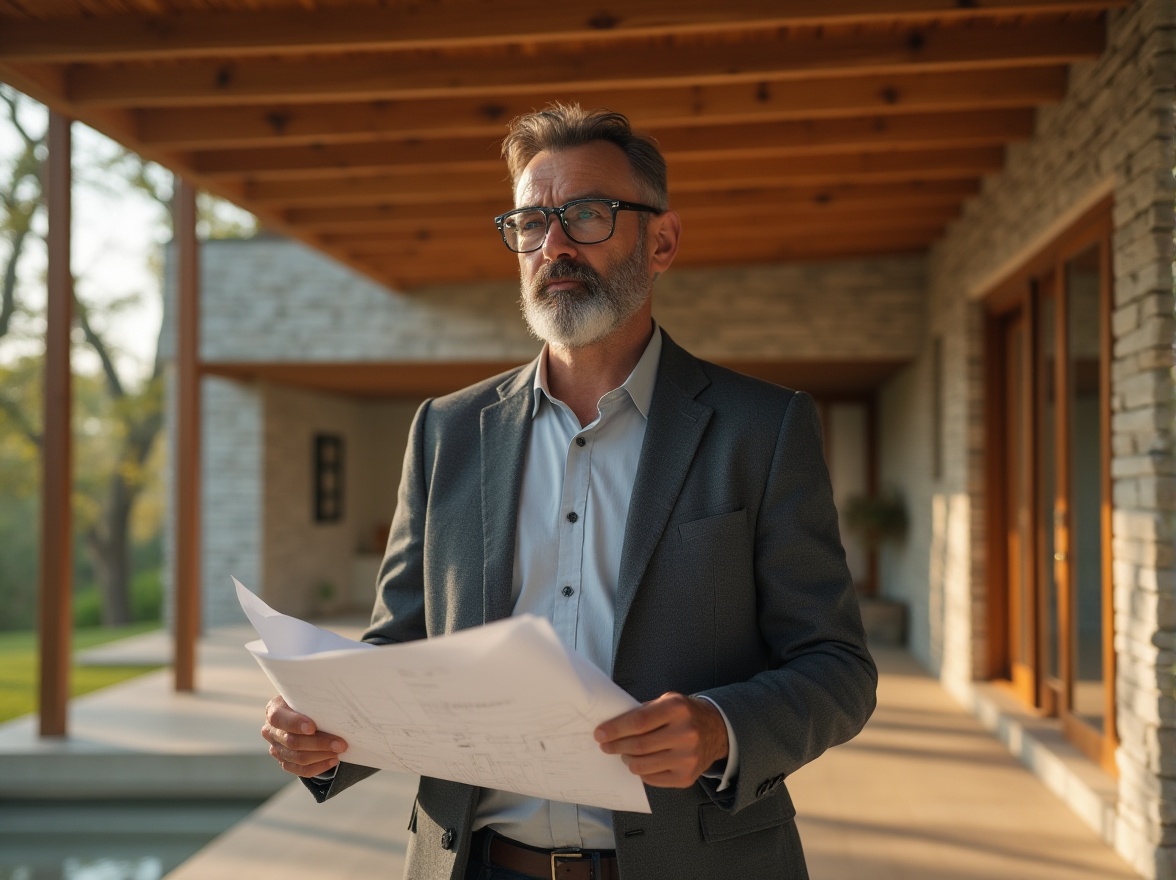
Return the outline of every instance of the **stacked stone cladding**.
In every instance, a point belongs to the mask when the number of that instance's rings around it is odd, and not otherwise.
[[[529,336],[519,314],[517,281],[433,287],[408,293],[389,291],[301,245],[283,238],[266,237],[246,242],[210,242],[203,245],[201,355],[204,362],[409,362],[531,359],[539,344]],[[754,266],[731,269],[674,269],[657,281],[654,314],[675,339],[700,356],[721,360],[798,358],[907,360],[917,354],[925,329],[925,264],[921,256],[788,266]]]
[[[1173,548],[1173,515],[1176,511],[1176,467],[1173,463],[1173,344],[1176,334],[1173,312],[1173,105],[1176,76],[1176,11],[1171,0],[1144,0],[1108,14],[1108,49],[1098,61],[1073,66],[1067,99],[1040,112],[1032,140],[1010,148],[1004,172],[989,179],[929,258],[930,327],[956,355],[947,359],[944,383],[950,437],[943,490],[970,498],[968,589],[972,616],[965,645],[945,645],[944,680],[959,687],[985,673],[985,620],[983,309],[980,298],[1005,269],[1012,269],[1046,230],[1056,232],[1104,194],[1113,196],[1112,443],[1114,591],[1119,792],[1115,846],[1147,877],[1176,878],[1176,639],[1176,552]],[[932,584],[932,589],[959,592],[958,584]]]

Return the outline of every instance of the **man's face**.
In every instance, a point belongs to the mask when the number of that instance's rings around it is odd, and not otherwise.
[[[534,336],[558,346],[571,349],[583,347],[604,338],[643,310],[649,295],[651,273],[648,244],[643,215],[625,210],[617,214],[615,233],[609,240],[591,245],[576,244],[566,236],[557,218],[553,217],[542,249],[520,256],[521,306],[527,324]],[[598,142],[554,153],[540,153],[528,165],[518,182],[515,195],[516,206],[558,206],[576,198],[603,197],[639,202],[643,200],[623,152],[611,143]]]

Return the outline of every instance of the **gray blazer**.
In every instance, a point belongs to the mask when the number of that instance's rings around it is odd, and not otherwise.
[[[626,525],[617,591],[613,678],[641,702],[670,691],[708,695],[724,709],[739,743],[740,765],[737,784],[720,793],[714,780],[701,779],[689,790],[647,788],[652,814],[613,814],[620,870],[625,880],[761,876],[787,878],[807,877],[785,777],[861,729],[875,706],[876,670],[866,647],[858,607],[842,546],[812,398],[697,360],[666,337]],[[510,615],[517,510],[537,361],[421,406],[413,424],[368,641],[385,644],[440,635]],[[423,777],[411,820],[407,877],[431,880],[463,877],[479,790],[463,784]],[[344,763],[330,785],[310,786],[320,800],[332,796],[374,771]]]

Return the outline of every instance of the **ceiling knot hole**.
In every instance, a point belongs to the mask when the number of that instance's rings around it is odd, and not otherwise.
[[[913,51],[918,51],[924,48],[926,44],[926,38],[920,31],[913,31],[908,35],[907,42],[908,48]]]
[[[286,128],[290,120],[289,115],[281,112],[272,112],[266,115],[266,120],[276,135],[284,134]]]
[[[587,23],[591,27],[598,30],[611,30],[616,28],[620,22],[619,18],[607,12],[603,11],[589,19]]]
[[[893,105],[898,103],[900,98],[900,93],[896,87],[890,86],[883,89],[881,93],[882,100],[889,105]]]
[[[760,102],[767,102],[771,100],[771,89],[769,83],[765,82],[761,82],[757,84],[756,91],[756,100]]]

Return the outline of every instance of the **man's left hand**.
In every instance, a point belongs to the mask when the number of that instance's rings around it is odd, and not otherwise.
[[[604,753],[621,755],[628,768],[647,784],[655,787],[688,788],[717,761],[727,757],[729,749],[726,726],[718,709],[709,701],[676,693],[668,693],[656,699],[600,725],[595,731],[595,737]]]

